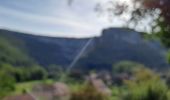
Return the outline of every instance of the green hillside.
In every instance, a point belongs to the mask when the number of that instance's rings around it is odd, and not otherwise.
[[[24,54],[24,53],[21,49],[20,50],[18,45],[18,47],[14,44],[13,44],[15,40],[6,40],[9,39],[2,36],[0,38],[0,63],[6,63],[11,64],[15,66],[19,65],[21,66],[23,65],[28,66],[33,64],[33,60],[32,62],[26,54]]]
[[[17,39],[2,35],[0,35],[0,98],[10,93],[11,91],[15,90],[15,83],[20,82],[22,82],[32,80],[41,80],[45,78],[46,76],[47,75],[45,70],[37,64],[27,55],[26,51],[24,51],[24,43],[21,42],[23,41],[18,41]]]

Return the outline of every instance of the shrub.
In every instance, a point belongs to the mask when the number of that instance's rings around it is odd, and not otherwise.
[[[131,73],[136,69],[142,67],[143,67],[143,65],[135,62],[127,61],[122,61],[114,65],[113,66],[113,73],[115,74],[119,73],[117,74],[122,73]]]
[[[76,91],[73,92],[70,100],[109,100],[109,97],[106,96],[98,92],[93,86],[88,84],[87,86],[87,84],[85,85],[84,86],[80,88]]]
[[[129,80],[125,82],[127,86],[128,90],[127,88],[127,92],[124,96],[123,94],[123,100],[168,100],[167,95],[167,87],[165,83],[160,79],[158,75],[157,75],[151,71],[147,69],[146,69],[143,68],[139,70],[134,73],[134,78],[133,80]]]

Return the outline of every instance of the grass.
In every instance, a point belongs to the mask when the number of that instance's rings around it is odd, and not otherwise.
[[[42,83],[51,84],[55,83],[55,81],[51,79],[46,79],[48,80],[44,80],[32,81],[27,82],[17,83],[15,87],[15,91],[12,92],[11,95],[19,95],[24,93],[25,92],[31,92],[32,89],[34,85]],[[68,84],[67,84],[71,90],[72,91],[76,91],[82,89],[83,83],[82,84],[80,83],[70,83]],[[111,87],[112,93],[112,100],[119,100],[118,95],[119,97],[120,88],[116,87]]]
[[[32,81],[20,83],[17,83],[15,87],[15,91],[11,94],[14,95],[24,94],[22,93],[26,92],[30,92],[32,89],[34,85],[41,83],[51,84],[54,83],[54,80],[48,79],[46,80],[44,80]]]

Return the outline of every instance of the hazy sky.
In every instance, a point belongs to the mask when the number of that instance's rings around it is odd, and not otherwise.
[[[67,0],[0,0],[0,28],[10,29],[19,31],[24,32],[41,35],[65,37],[87,37],[91,36],[98,35],[100,34],[102,29],[110,26],[114,26],[118,27],[122,25],[121,20],[114,20],[111,24],[105,16],[101,17],[97,16],[97,13],[94,12],[94,8],[97,2],[102,1],[107,1],[105,0],[74,0],[74,2],[72,6],[68,6],[68,4]]]

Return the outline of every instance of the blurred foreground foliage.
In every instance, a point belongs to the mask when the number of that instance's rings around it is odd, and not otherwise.
[[[77,90],[72,93],[71,95],[71,99],[69,100],[109,100],[111,99],[107,96],[97,91],[93,86],[89,84],[86,84],[84,85]]]
[[[47,74],[45,70],[38,66],[33,66],[28,68],[26,67],[18,67],[16,68],[9,64],[0,64],[0,98],[4,96],[11,94],[9,93],[15,90],[15,84],[19,82],[22,82],[36,80],[42,80],[46,78],[47,76]]]
[[[156,74],[150,70],[145,68],[141,68],[135,71],[133,76],[134,76],[132,80],[125,80],[125,83],[127,87],[127,93],[121,97],[123,97],[123,100],[169,100],[168,97],[168,88],[164,81],[162,81],[160,77]]]

